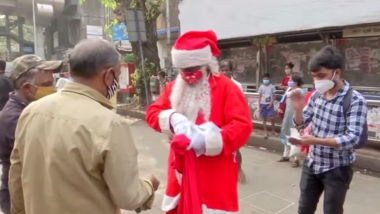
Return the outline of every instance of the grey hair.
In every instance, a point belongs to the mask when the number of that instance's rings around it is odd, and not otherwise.
[[[38,72],[42,72],[44,71],[35,68],[31,68],[33,69],[30,69],[26,72],[23,74],[17,79],[12,82],[15,89],[16,90],[17,90],[21,89],[22,85],[27,82],[34,84],[35,77]]]
[[[121,58],[114,45],[107,41],[102,39],[85,39],[78,43],[74,48],[70,55],[69,61],[70,73],[74,76],[82,77],[87,78],[91,78],[97,75],[101,71],[105,69],[118,67],[120,64],[120,60]]]

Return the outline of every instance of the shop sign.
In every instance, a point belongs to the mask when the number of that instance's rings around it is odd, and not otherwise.
[[[252,41],[255,46],[263,47],[269,45],[273,45],[277,43],[277,41],[276,37],[272,37],[274,36],[270,37],[265,37],[257,38],[253,38]]]
[[[344,29],[343,32],[343,36],[344,38],[353,37],[365,37],[376,36],[380,36],[380,26],[370,26],[368,27],[348,28]]]

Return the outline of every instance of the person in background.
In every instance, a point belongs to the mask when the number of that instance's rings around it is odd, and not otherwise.
[[[310,146],[310,151],[303,167],[300,184],[300,196],[298,214],[311,214],[315,213],[320,197],[324,193],[324,213],[343,214],[346,195],[353,177],[353,170],[352,165],[355,160],[355,147],[360,143],[362,135],[366,125],[368,108],[366,99],[357,91],[352,89],[348,82],[342,79],[344,64],[344,58],[338,49],[329,45],[323,48],[313,56],[309,62],[309,69],[314,80],[315,88],[318,93],[310,99],[306,107],[301,94],[297,93],[292,94],[291,98],[295,113],[294,116],[294,122],[299,130],[309,126],[312,122],[312,135],[304,136],[300,139],[289,139],[289,142],[295,145],[301,145]],[[351,99],[350,106],[344,114],[344,100],[347,95]]]
[[[288,144],[287,136],[291,136],[291,128],[295,128],[293,121],[294,111],[292,104],[291,99],[289,99],[293,92],[297,91],[301,91],[302,92],[302,96],[304,96],[302,88],[303,82],[302,78],[298,75],[297,74],[293,74],[290,81],[288,82],[289,90],[287,90],[287,94],[286,95],[288,99],[286,99],[286,105],[287,105],[281,127],[281,133],[280,137],[282,142],[284,145],[284,150],[283,157],[282,157],[277,161],[280,162],[286,162],[290,161],[290,156],[289,158],[290,150],[291,146],[289,145]],[[294,160],[293,164],[292,162],[292,167],[299,167],[300,163],[297,157],[295,155]]]
[[[18,58],[13,61],[13,69],[10,78],[14,85],[15,91],[9,95],[10,97],[3,110],[0,114],[0,159],[2,167],[2,171],[0,197],[0,205],[3,213],[10,214],[10,198],[8,186],[8,181],[10,165],[10,158],[13,147],[14,146],[16,125],[21,113],[28,104],[44,96],[55,92],[54,83],[54,79],[52,73],[58,71],[61,66],[61,61],[45,61],[35,55],[25,55]]]
[[[228,77],[243,91],[243,89],[240,83],[233,79],[233,73],[232,75],[233,69],[233,65],[231,60],[227,60],[227,59],[220,62],[220,69],[221,73],[222,73]],[[242,168],[242,155],[239,149],[237,152],[237,153],[239,164],[239,180],[241,183],[245,183],[246,181],[246,176]]]
[[[292,62],[290,62],[285,65],[285,72],[286,76],[282,79],[281,84],[281,89],[285,90],[283,91],[287,90],[288,86],[288,83],[291,79],[293,71],[294,65]]]
[[[150,85],[150,89],[152,102],[156,101],[158,97],[160,94],[160,83],[158,77],[156,75],[152,75],[150,78],[150,82],[149,80]]]
[[[151,208],[155,192],[160,182],[153,176],[148,180],[139,179],[137,159],[137,151],[127,121],[112,111],[112,105],[109,100],[117,91],[120,72],[120,56],[113,44],[103,39],[84,39],[74,47],[70,59],[71,73],[75,82],[67,83],[63,90],[32,103],[25,108],[20,117],[16,131],[16,139],[14,149],[11,156],[10,185],[12,213],[64,214],[68,213],[109,214],[120,213],[120,209],[135,210],[139,211]],[[30,87],[34,90],[30,94],[38,93],[41,87]]]
[[[275,94],[276,90],[275,86],[271,84],[270,79],[270,74],[267,73],[263,75],[263,83],[264,84],[259,87],[259,104],[260,102],[259,109],[260,113],[263,120],[264,131],[265,133],[264,138],[266,139],[268,138],[267,125],[267,121],[269,118],[271,122],[272,134],[273,136],[277,136],[277,135],[275,131],[275,115],[276,113],[274,109]]]
[[[233,78],[233,65],[231,60],[230,60],[227,59],[220,62],[220,69],[222,73],[228,77],[242,90],[243,90],[242,85],[237,81]]]
[[[9,98],[9,92],[10,94],[13,90],[13,86],[11,82],[5,75],[6,65],[6,61],[2,60],[0,60],[0,110],[1,112]]]
[[[169,82],[169,80],[167,79],[165,71],[161,71],[160,73],[159,71],[158,78],[160,86],[160,95],[163,92],[166,86]]]

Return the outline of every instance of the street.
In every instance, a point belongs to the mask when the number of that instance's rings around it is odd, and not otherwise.
[[[250,148],[242,148],[243,160],[243,167],[247,177],[247,183],[240,185],[239,189],[241,214],[293,214],[297,213],[297,208],[299,192],[298,184],[300,179],[301,169],[294,169],[290,167],[290,163],[276,163],[280,155]],[[151,173],[155,174],[161,182],[160,188],[157,192],[154,210],[146,212],[148,214],[160,214],[165,213],[160,210],[161,202],[165,189],[167,159],[169,148],[165,135],[156,132],[149,128],[144,121],[131,120],[131,127],[135,142],[139,150],[139,158],[140,176],[147,176]],[[345,203],[345,214],[355,214],[359,213],[372,214],[378,214],[380,209],[380,205],[377,200],[380,198],[380,179],[362,174],[356,172]],[[317,214],[323,214],[323,198],[321,198],[318,209]],[[125,211],[123,214],[135,213]]]
[[[301,168],[296,169],[290,168],[290,163],[276,163],[280,155],[250,148],[245,148],[241,150],[243,157],[243,167],[247,177],[247,183],[239,186],[240,204],[241,214],[293,214],[297,213],[297,204],[299,193],[299,189],[298,185],[300,178]],[[130,123],[135,143],[139,151],[139,159],[140,177],[146,177],[153,173],[161,182],[160,188],[156,193],[155,205],[153,209],[143,213],[150,214],[163,214],[164,212],[160,210],[160,206],[166,186],[166,170],[169,145],[166,138],[163,134],[156,132],[149,128],[145,122],[140,120],[127,118]],[[354,179],[347,197],[345,207],[345,214],[355,214],[359,213],[372,214],[378,214],[380,209],[380,204],[377,202],[380,197],[380,179],[370,176],[361,174],[357,172],[354,176]],[[322,198],[316,213],[323,214]],[[122,214],[131,214],[136,212],[123,211]]]

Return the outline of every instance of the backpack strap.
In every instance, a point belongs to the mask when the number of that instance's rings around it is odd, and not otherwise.
[[[315,102],[317,98],[319,98],[321,94],[316,90],[315,90],[311,97],[309,98]]]
[[[346,94],[345,95],[343,99],[343,112],[346,117],[346,115],[351,105],[352,101],[353,88],[350,87]]]

